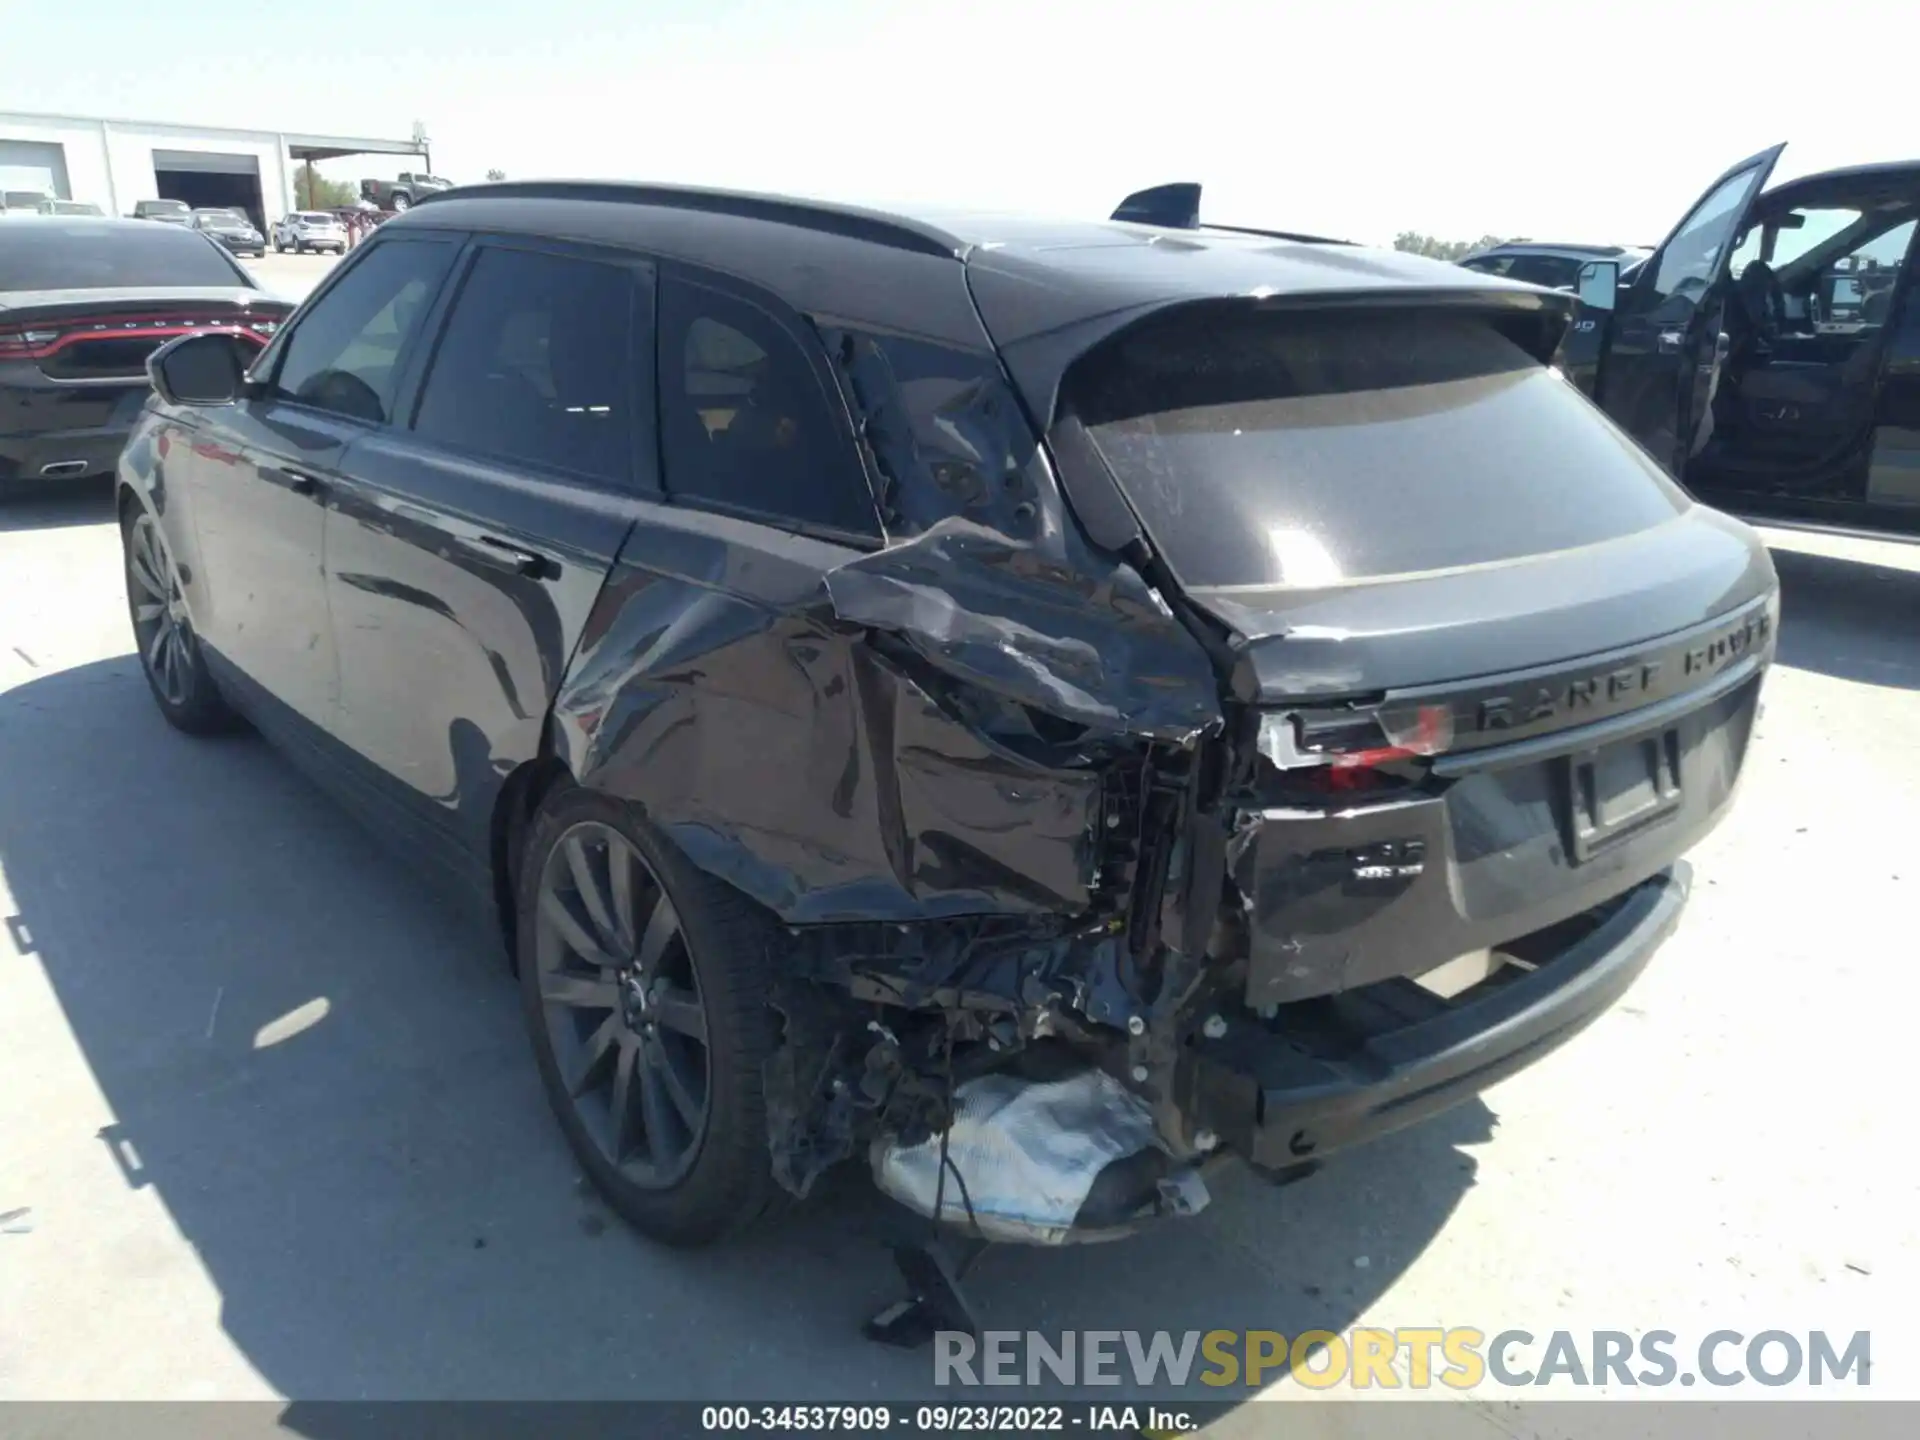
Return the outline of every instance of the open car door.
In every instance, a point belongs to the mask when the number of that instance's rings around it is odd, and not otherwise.
[[[1595,391],[1598,403],[1677,478],[1711,432],[1711,403],[1727,341],[1720,325],[1730,254],[1784,147],[1783,142],[1742,161],[1718,178],[1617,295],[1606,329],[1608,340]]]

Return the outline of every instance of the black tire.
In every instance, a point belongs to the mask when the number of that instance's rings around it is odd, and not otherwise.
[[[412,202],[410,196],[404,191],[394,192],[390,199],[391,207],[396,213],[405,211],[410,208]]]
[[[699,1246],[741,1231],[783,1206],[785,1194],[772,1179],[762,1072],[779,1041],[778,1016],[766,1002],[778,928],[764,911],[733,889],[696,869],[627,805],[594,792],[566,785],[546,799],[534,821],[517,880],[517,956],[523,1008],[545,1091],[575,1156],[611,1208],[641,1233],[675,1246]],[[689,1054],[702,1050],[701,1130],[684,1153],[673,1146],[685,1132]],[[558,904],[616,966],[598,966],[543,911],[543,904]],[[621,890],[610,877],[615,852],[630,866],[625,917],[612,919]],[[690,1001],[701,1017],[702,1041],[690,1040],[684,1013]],[[657,1160],[652,1136],[657,1116],[667,1142]],[[652,948],[647,941],[662,923],[673,935]],[[599,909],[582,898],[591,887]],[[610,933],[596,915],[613,920]]]
[[[136,505],[127,505],[122,514],[123,568],[138,660],[151,693],[165,720],[182,732],[198,736],[232,733],[244,723],[218,690],[181,601],[177,576],[163,535],[154,519]]]

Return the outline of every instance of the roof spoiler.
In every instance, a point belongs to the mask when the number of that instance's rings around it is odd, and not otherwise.
[[[1128,195],[1110,217],[1114,220],[1150,225],[1160,228],[1193,230],[1202,229],[1263,236],[1306,243],[1350,245],[1355,242],[1335,238],[1261,228],[1202,223],[1199,218],[1201,184],[1193,182],[1174,182],[1145,189]]]

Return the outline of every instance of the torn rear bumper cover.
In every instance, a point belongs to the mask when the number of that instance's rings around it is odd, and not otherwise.
[[[1185,1108],[1255,1165],[1280,1171],[1419,1122],[1466,1099],[1545,1055],[1591,1023],[1626,991],[1679,921],[1691,885],[1689,867],[1680,863],[1624,895],[1600,924],[1524,975],[1472,991],[1450,1004],[1402,978],[1351,991],[1323,1002],[1346,1022],[1336,1044],[1331,1023],[1317,1027],[1310,1054],[1281,1026],[1242,1024],[1216,1039],[1199,1038],[1181,1062],[1175,1086]]]

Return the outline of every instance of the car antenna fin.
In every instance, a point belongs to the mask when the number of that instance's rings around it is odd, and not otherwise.
[[[1198,229],[1201,185],[1194,182],[1176,182],[1144,189],[1127,196],[1113,213],[1110,219],[1176,229]]]

